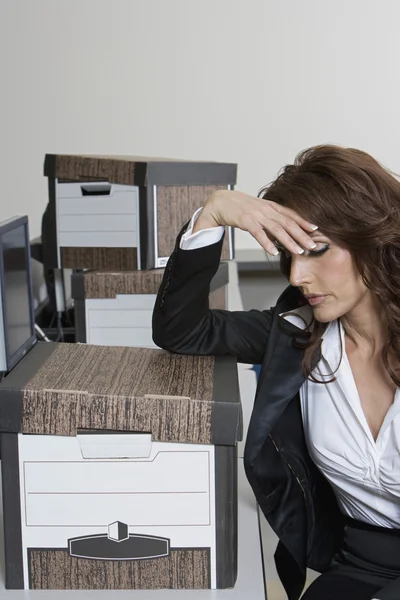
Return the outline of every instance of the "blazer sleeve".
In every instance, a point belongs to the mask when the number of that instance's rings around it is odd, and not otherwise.
[[[232,311],[209,309],[209,298],[210,283],[218,269],[222,248],[223,238],[217,243],[196,249],[182,250],[179,246],[181,236],[186,229],[185,225],[177,239],[175,249],[168,261],[154,307],[152,323],[153,331],[153,340],[159,347],[176,353],[198,355],[231,355],[236,357],[238,361],[251,364],[261,364],[272,320],[273,310]]]
[[[400,596],[400,577],[393,580],[387,584],[379,591],[374,593],[371,600],[399,600]]]

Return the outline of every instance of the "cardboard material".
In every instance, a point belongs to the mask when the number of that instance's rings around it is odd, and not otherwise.
[[[75,435],[81,430],[125,431],[151,433],[153,440],[161,441],[220,444],[235,444],[242,436],[241,409],[236,364],[232,357],[183,356],[153,349],[38,342],[32,350],[0,384],[0,420],[2,431],[52,435]]]
[[[132,156],[98,155],[62,155],[46,154],[44,166],[44,176],[70,181],[107,181],[118,184],[139,186],[160,185],[230,185],[236,183],[237,169],[237,164],[205,161],[189,161],[180,159]]]
[[[237,441],[241,439],[242,423],[236,361],[229,357],[202,357],[175,355],[159,350],[42,342],[38,344],[0,384],[0,411],[6,568],[6,588],[11,589],[195,589],[233,587],[237,574]]]
[[[112,272],[108,271],[86,271],[73,273],[71,279],[71,295],[74,300],[99,299],[103,299],[114,298],[118,295],[135,294],[157,294],[164,274],[165,269],[154,269],[145,271]],[[229,281],[229,271],[227,262],[221,262],[217,272],[211,281],[210,288],[210,294],[224,286],[228,285]]]
[[[174,247],[175,239],[181,228],[214,191],[221,189],[232,189],[236,183],[237,165],[231,163],[201,162],[166,159],[152,159],[137,157],[46,155],[44,171],[49,183],[49,202],[44,215],[43,240],[43,259],[46,267],[59,268],[107,270],[144,270],[164,267]],[[233,230],[228,227],[221,260],[230,260],[234,254]]]
[[[72,274],[72,296],[74,300],[76,335],[76,342],[105,345],[119,345],[156,348],[152,338],[152,314],[158,290],[164,273],[164,268],[145,271],[115,272],[92,271],[80,272]],[[223,262],[211,282],[209,298],[209,306],[213,309],[226,309],[226,304],[228,277],[228,263]]]

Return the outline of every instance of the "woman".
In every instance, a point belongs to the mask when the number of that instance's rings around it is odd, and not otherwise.
[[[400,182],[371,157],[361,151],[332,146],[319,146],[302,152],[257,199],[235,191],[215,192],[178,236],[176,247],[167,266],[153,315],[153,337],[156,344],[173,352],[192,354],[230,354],[247,363],[262,364],[254,406],[247,437],[244,461],[247,476],[262,510],[280,540],[275,556],[278,572],[290,600],[298,600],[303,589],[307,566],[322,573],[303,595],[304,600],[400,600],[400,338]],[[218,267],[224,227],[228,225],[250,232],[269,255],[281,254],[281,269],[291,283],[271,310],[233,312],[208,309],[209,284]]]

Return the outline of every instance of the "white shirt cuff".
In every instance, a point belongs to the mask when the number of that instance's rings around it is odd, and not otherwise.
[[[220,241],[224,233],[224,226],[219,226],[201,230],[193,234],[192,231],[195,223],[202,209],[200,207],[194,214],[186,232],[182,236],[180,242],[180,249],[187,250],[195,249],[211,245]]]

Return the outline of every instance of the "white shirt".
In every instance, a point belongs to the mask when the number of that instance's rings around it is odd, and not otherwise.
[[[181,236],[180,248],[187,250],[195,249],[216,243],[222,238],[224,231],[224,227],[222,226],[201,230],[193,234],[192,231],[194,225],[202,209],[200,207],[194,214],[186,232]]]
[[[321,348],[322,358],[313,373],[317,380],[326,381],[332,378],[331,374],[339,366],[335,373],[336,381],[319,385],[308,378],[300,389],[301,407],[306,441],[311,458],[332,486],[342,512],[353,518],[379,526],[400,528],[400,390],[396,390],[394,402],[387,413],[375,442],[363,411],[355,381],[345,349],[344,329],[340,322],[334,321],[329,324],[323,336]],[[295,325],[304,328],[304,320],[294,316],[285,316]],[[312,309],[307,306],[295,312],[308,311]]]
[[[312,460],[330,483],[343,513],[361,521],[384,527],[400,528],[400,392],[397,388],[394,402],[388,411],[375,443],[362,408],[358,392],[345,350],[344,330],[340,322],[334,321],[326,328],[321,346],[322,358],[312,374],[320,381],[328,381],[335,370],[335,382],[319,384],[307,379],[300,389],[301,409],[307,446]],[[194,215],[186,233],[182,236],[180,248],[188,250],[218,242],[223,235],[224,227],[215,227],[192,234],[193,225],[201,208]],[[295,310],[295,314],[282,316],[302,329],[312,314],[312,307],[306,306]],[[342,340],[343,355],[340,362],[341,347],[340,336]]]

